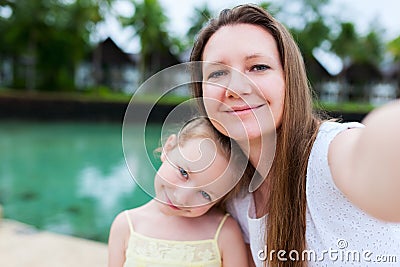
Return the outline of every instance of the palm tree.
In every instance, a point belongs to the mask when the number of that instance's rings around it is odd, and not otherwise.
[[[388,52],[393,56],[394,66],[396,66],[396,70],[395,76],[397,79],[398,88],[397,91],[397,96],[400,96],[400,36],[397,37],[389,42],[388,41],[387,48]]]
[[[191,47],[193,45],[195,37],[206,24],[213,16],[213,13],[207,4],[205,4],[201,7],[196,7],[193,14],[191,19],[189,20],[193,22],[186,35],[188,39],[187,44],[188,47]]]
[[[359,48],[357,44],[359,39],[358,33],[356,32],[354,24],[350,22],[345,22],[340,25],[341,29],[338,36],[332,40],[332,44],[331,49],[334,52],[342,59],[343,67],[345,69],[351,65],[352,61],[352,57],[356,52]]]
[[[400,36],[398,36],[398,37],[388,42],[387,47],[388,51],[393,55],[395,61],[400,61]]]
[[[136,32],[135,35],[139,36],[141,48],[140,53],[141,57],[139,65],[143,81],[151,75],[165,67],[168,62],[163,61],[162,58],[166,55],[170,57],[174,55],[169,51],[172,44],[171,38],[167,32],[166,27],[168,20],[164,13],[162,8],[157,0],[144,0],[140,2],[138,1],[132,0],[135,10],[133,16],[128,18],[124,17],[120,17],[120,20],[125,27],[130,26],[134,28]]]

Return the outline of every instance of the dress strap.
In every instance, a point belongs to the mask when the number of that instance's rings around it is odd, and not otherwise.
[[[130,230],[131,234],[132,233],[134,232],[132,224],[130,218],[128,211],[129,210],[125,210],[124,212],[127,218],[128,223]]]
[[[228,214],[227,212],[222,219],[217,229],[214,239],[217,240],[221,229],[228,216],[230,216],[229,212]]]

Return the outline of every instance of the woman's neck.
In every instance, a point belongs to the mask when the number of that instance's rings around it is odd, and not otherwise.
[[[264,183],[266,177],[267,177],[272,165],[275,154],[276,144],[276,135],[266,135],[259,138],[248,141],[242,142],[237,142],[243,151],[248,157],[250,162],[256,169],[258,171],[259,177],[255,177],[253,178],[249,188],[251,192],[256,190],[260,185]]]

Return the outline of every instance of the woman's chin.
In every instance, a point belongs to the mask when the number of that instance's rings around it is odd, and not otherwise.
[[[260,127],[258,124],[253,126],[251,125],[245,125],[245,127],[241,124],[237,125],[233,125],[229,127],[222,127],[220,123],[216,125],[214,125],[217,130],[226,136],[231,138],[240,143],[245,142],[251,142],[255,140],[260,140],[264,136],[272,136],[272,137],[276,136],[276,130],[274,125],[264,125]]]

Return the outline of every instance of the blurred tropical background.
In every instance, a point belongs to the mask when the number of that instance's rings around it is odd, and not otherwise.
[[[149,195],[136,185],[131,176],[152,177],[159,160],[150,153],[138,150],[132,165],[137,167],[128,171],[122,150],[121,131],[125,110],[132,96],[144,81],[162,69],[188,61],[190,50],[197,33],[210,17],[217,15],[220,10],[216,10],[206,0],[193,5],[192,13],[183,34],[172,29],[162,0],[0,0],[0,204],[3,208],[4,217],[31,224],[40,229],[106,242],[110,225],[115,215],[124,209],[135,207],[149,200]],[[261,1],[257,2],[281,20],[293,34],[301,49],[311,84],[315,92],[315,105],[345,120],[360,120],[373,109],[400,96],[400,32],[387,38],[386,29],[379,22],[379,18],[362,32],[352,20],[344,20],[336,13],[326,12],[331,0],[292,0],[288,1]],[[136,51],[128,51],[113,37],[104,35],[104,29],[111,17],[126,41],[136,45]],[[150,151],[158,147],[162,123],[159,118],[149,123],[146,133]],[[164,104],[168,110],[191,96],[180,91],[167,96]],[[154,101],[151,96],[142,98],[143,103]],[[143,135],[143,128],[137,127],[137,135]],[[121,12],[121,6],[126,8],[129,12]]]

